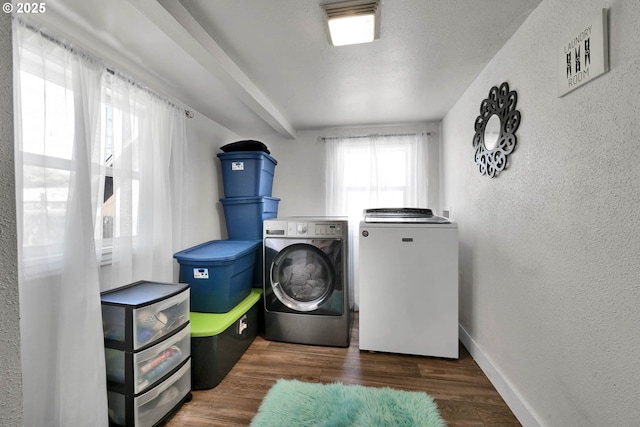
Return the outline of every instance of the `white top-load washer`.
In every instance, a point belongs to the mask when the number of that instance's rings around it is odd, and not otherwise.
[[[359,348],[363,350],[452,358],[458,358],[458,226],[447,219],[435,215],[428,209],[404,208],[365,209],[364,220],[360,223],[358,276],[359,286]]]

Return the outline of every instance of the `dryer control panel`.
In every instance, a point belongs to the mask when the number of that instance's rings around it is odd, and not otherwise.
[[[286,235],[290,237],[340,237],[342,234],[342,225],[337,223],[325,223],[287,222],[287,231]]]
[[[329,223],[327,224],[316,224],[315,231],[316,236],[338,236],[342,234],[342,228],[340,224],[333,224]]]
[[[345,218],[336,220],[337,217],[326,218],[318,217],[290,217],[288,218],[279,218],[264,220],[263,236],[266,238],[271,237],[310,238],[316,239],[319,238],[346,238],[348,230],[348,222]]]

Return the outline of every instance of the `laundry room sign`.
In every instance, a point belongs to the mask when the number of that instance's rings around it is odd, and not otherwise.
[[[608,39],[607,12],[605,8],[597,17],[585,25],[576,29],[558,50],[558,97],[561,97],[567,93],[591,81],[609,70],[608,51]]]

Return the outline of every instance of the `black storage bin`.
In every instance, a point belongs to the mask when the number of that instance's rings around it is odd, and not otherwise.
[[[258,313],[260,306],[259,302],[262,294],[262,289],[253,288],[249,296],[227,313],[210,313],[194,312],[190,313],[191,333],[192,385],[194,390],[210,389],[218,385],[229,372],[254,340],[258,331]]]

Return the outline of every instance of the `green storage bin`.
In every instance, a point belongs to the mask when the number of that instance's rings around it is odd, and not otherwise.
[[[214,388],[225,377],[247,349],[257,335],[258,327],[258,313],[261,306],[258,302],[262,295],[262,289],[253,288],[248,296],[227,313],[210,313],[190,312],[191,336],[192,375],[192,389],[197,390]]]

